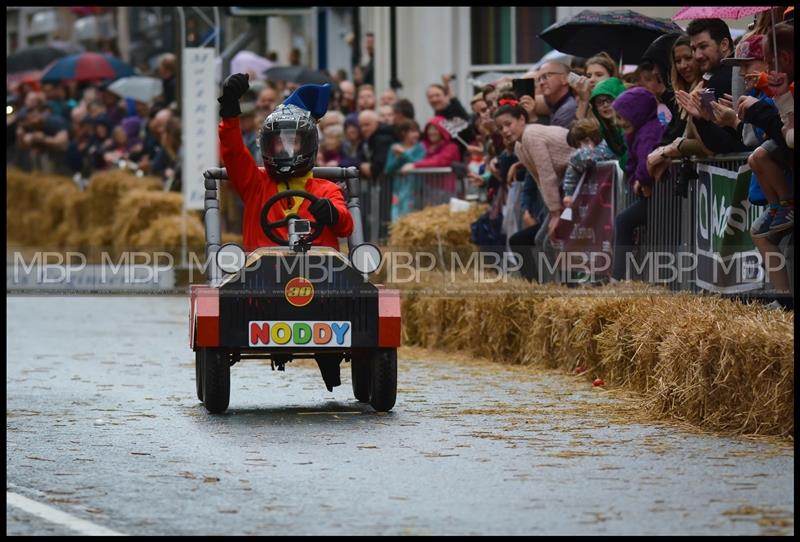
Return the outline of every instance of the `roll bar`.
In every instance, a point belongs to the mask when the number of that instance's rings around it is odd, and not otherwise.
[[[207,169],[203,172],[205,191],[205,199],[204,204],[205,216],[206,256],[209,270],[208,279],[210,285],[216,283],[223,275],[216,262],[216,255],[221,245],[221,225],[217,181],[228,179],[227,168],[213,167]],[[364,242],[364,232],[360,204],[359,170],[355,167],[314,167],[312,173],[314,177],[326,179],[335,182],[343,189],[346,203],[354,222],[353,232],[348,238],[348,251],[354,247]]]

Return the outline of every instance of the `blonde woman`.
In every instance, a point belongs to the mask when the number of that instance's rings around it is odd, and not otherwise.
[[[691,116],[678,104],[679,114],[672,120],[665,133],[669,134],[680,133],[680,125],[684,126],[683,135],[671,141],[662,141],[660,145],[647,156],[647,167],[650,174],[658,180],[670,165],[672,159],[682,156],[709,156],[714,154],[704,146],[697,133]],[[702,76],[700,67],[692,52],[689,36],[684,34],[677,38],[671,49],[671,79],[673,90],[677,93],[683,91],[691,93],[702,89]],[[677,122],[678,128],[674,126]]]

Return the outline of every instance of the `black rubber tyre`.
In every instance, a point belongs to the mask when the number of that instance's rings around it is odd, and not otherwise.
[[[370,386],[370,404],[377,412],[387,412],[391,410],[395,403],[397,390],[397,355],[396,348],[374,349],[372,355]]]
[[[202,364],[203,372],[202,376],[204,404],[209,413],[221,413],[225,411],[229,405],[230,393],[230,363],[227,355],[223,355],[218,349],[210,348],[200,348],[204,351]]]
[[[351,361],[351,369],[352,385],[354,396],[359,402],[370,403],[370,396],[371,362],[368,351],[363,352],[354,352]]]
[[[196,380],[196,384],[197,396],[202,403],[203,399],[203,369],[202,365],[204,349],[200,348],[195,352]]]

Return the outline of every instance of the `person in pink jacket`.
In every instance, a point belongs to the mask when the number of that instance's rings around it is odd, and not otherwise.
[[[460,150],[450,134],[442,125],[446,118],[439,116],[435,116],[427,123],[422,140],[422,143],[425,149],[425,154],[422,159],[405,165],[401,168],[401,172],[407,172],[417,168],[449,167],[455,162],[459,162],[461,158]]]
[[[461,153],[460,149],[442,123],[447,119],[441,116],[434,116],[426,125],[425,131],[421,142],[425,150],[424,158],[411,163],[406,164],[400,169],[400,173],[412,173],[416,169],[424,168],[449,167],[454,163],[461,161]],[[448,197],[456,194],[456,177],[454,173],[444,175],[436,174],[432,177],[422,176],[411,176],[408,181],[419,183],[423,183],[431,194],[439,194],[433,197],[438,201],[442,199],[446,202]]]

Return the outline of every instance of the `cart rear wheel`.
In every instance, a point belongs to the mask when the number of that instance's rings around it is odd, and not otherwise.
[[[359,352],[353,354],[351,361],[351,371],[353,392],[356,399],[360,402],[366,403],[370,402],[370,386],[371,372],[370,370],[371,360],[368,352]]]
[[[198,398],[202,403],[203,399],[203,368],[202,364],[203,358],[203,349],[198,348],[195,353],[196,379],[196,388]]]
[[[222,413],[228,408],[230,396],[230,363],[227,354],[218,349],[212,348],[201,348],[202,364],[203,399],[206,409],[211,413]]]
[[[371,367],[370,404],[377,412],[387,412],[392,409],[396,401],[397,383],[397,353],[396,348],[383,348],[373,350]]]

